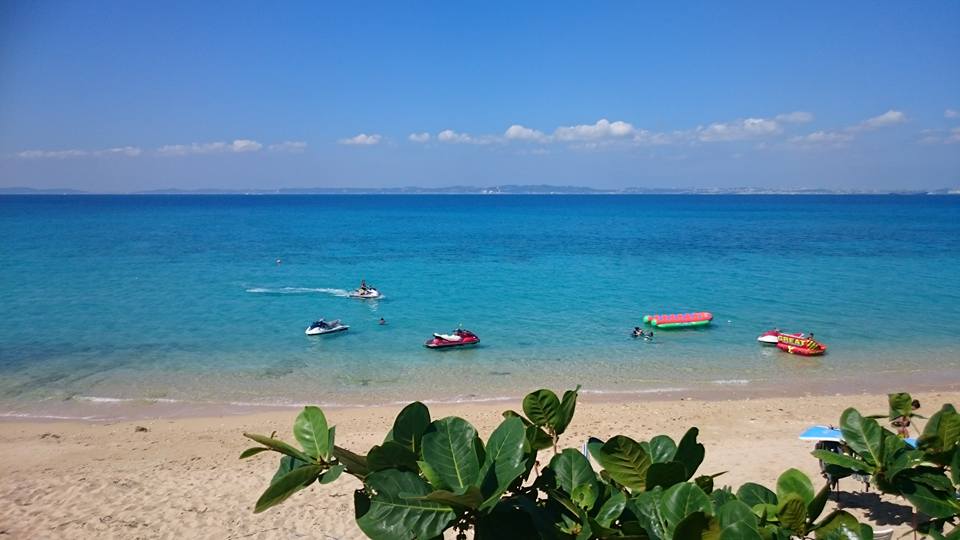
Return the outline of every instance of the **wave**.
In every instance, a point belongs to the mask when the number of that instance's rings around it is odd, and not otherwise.
[[[748,385],[751,381],[747,379],[722,379],[720,380],[715,380],[711,381],[712,384],[723,385]]]
[[[223,405],[253,408],[296,408],[311,405],[315,405],[323,407],[358,407],[365,405],[361,403],[348,403],[326,402],[321,403],[285,401],[284,400],[255,402],[243,401],[231,401],[178,399],[168,398],[124,398],[93,396],[80,396],[71,396],[70,400],[106,404],[139,403],[177,404],[210,406]]]
[[[35,419],[64,420],[100,420],[104,418],[94,416],[75,416],[57,415],[37,414],[13,412],[0,413],[0,417],[14,418]]]
[[[349,297],[349,291],[337,288],[319,288],[297,287],[265,288],[258,287],[246,289],[247,293],[259,294],[276,295],[316,294],[326,294],[339,297]]]
[[[625,395],[642,394],[646,394],[669,393],[686,391],[690,388],[682,387],[661,387],[659,388],[654,388],[631,390],[613,390],[591,389],[584,389],[580,390],[580,393],[585,394],[590,394],[605,395],[609,394],[616,395],[621,394]]]

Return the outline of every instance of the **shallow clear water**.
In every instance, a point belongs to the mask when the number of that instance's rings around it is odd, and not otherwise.
[[[862,377],[866,373],[932,372],[960,364],[955,325],[960,313],[960,197],[835,196],[130,196],[0,197],[0,412],[20,413],[69,402],[110,403],[102,398],[251,403],[363,403],[418,399],[476,399],[520,395],[542,384],[562,388],[579,383],[592,392],[651,392],[708,385],[780,387]],[[655,343],[633,340],[628,333],[646,313],[713,311],[714,324],[701,330],[657,331]],[[770,327],[813,332],[831,347],[823,358],[804,359],[757,346],[756,335]],[[470,350],[430,351],[421,346],[433,331],[448,331],[461,323],[481,336],[481,346]],[[348,333],[318,338],[302,334],[309,322],[323,315],[352,325]],[[363,277],[386,294],[379,302],[344,297]]]

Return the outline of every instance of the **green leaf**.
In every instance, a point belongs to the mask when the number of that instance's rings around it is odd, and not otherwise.
[[[492,508],[500,497],[521,474],[526,470],[524,449],[526,442],[526,429],[521,421],[516,418],[506,418],[492,433],[487,444],[484,463],[478,476],[482,493],[486,499],[483,506]]]
[[[948,431],[941,424],[944,419],[954,416],[958,414],[955,408],[952,404],[944,404],[938,412],[931,416],[924,428],[923,433],[923,437],[936,436],[940,436],[945,444],[956,443],[956,438],[960,437],[960,432],[951,438],[948,434]]]
[[[726,487],[719,489],[715,489],[709,494],[711,501],[715,508],[718,508],[723,505],[732,500],[736,500],[736,497],[733,493],[730,487]]]
[[[467,487],[476,483],[479,476],[480,465],[475,442],[477,435],[475,428],[463,419],[455,417],[448,417],[432,422],[431,431],[424,435],[422,442],[423,446],[422,452],[423,458],[436,473],[441,482],[440,488],[462,493]]]
[[[830,484],[828,483],[822,487],[814,498],[808,503],[807,508],[808,519],[811,521],[815,521],[821,514],[830,495]]]
[[[792,494],[799,496],[806,506],[813,500],[815,495],[813,486],[809,478],[802,472],[792,467],[780,475],[777,482],[777,495],[779,500],[782,501],[788,496]]]
[[[271,507],[281,503],[293,494],[303,488],[305,484],[313,482],[323,472],[324,468],[319,465],[309,465],[293,469],[268,487],[257,501],[255,507],[254,512],[259,513],[264,511]]]
[[[576,449],[568,448],[555,455],[549,463],[549,467],[555,474],[557,486],[564,490],[568,494],[572,495],[575,487],[586,484],[594,485],[597,483],[596,476],[587,458]]]
[[[456,517],[456,513],[449,505],[426,500],[411,499],[406,497],[427,496],[431,491],[430,486],[414,473],[392,469],[388,469],[372,473],[366,477],[365,486],[370,494],[369,505],[358,506],[357,524],[368,537],[376,539],[431,539],[440,536]]]
[[[651,540],[663,540],[669,538],[667,528],[667,523],[665,518],[661,513],[661,505],[664,493],[662,489],[658,487],[648,491],[644,491],[637,494],[627,502],[627,509],[638,518],[641,525]]]
[[[366,457],[357,454],[338,446],[334,446],[332,452],[333,456],[342,464],[345,465],[347,472],[362,479],[369,473]]]
[[[889,418],[892,420],[902,416],[906,416],[909,417],[912,413],[912,396],[908,393],[893,393],[888,394],[889,412]]]
[[[576,485],[573,489],[573,491],[570,495],[571,501],[577,505],[581,509],[585,511],[591,511],[598,497],[598,489],[596,484],[588,483]]]
[[[698,476],[694,479],[694,483],[703,490],[709,495],[713,492],[715,485],[714,479],[718,476],[726,473],[726,471],[712,475],[702,475]]]
[[[555,393],[547,389],[541,389],[527,395],[522,402],[522,406],[525,414],[536,426],[549,426],[554,429],[558,424],[561,404]]]
[[[850,448],[871,465],[878,466],[883,463],[882,440],[882,429],[876,420],[865,418],[854,408],[849,408],[842,413],[840,422],[842,434],[846,443]]]
[[[405,496],[402,492],[401,497],[412,499],[431,501],[446,504],[455,508],[475,509],[480,506],[483,500],[480,490],[475,486],[471,486],[462,494],[458,494],[443,490],[434,491],[424,496],[420,495],[416,496]]]
[[[339,464],[332,467],[321,475],[318,480],[320,484],[328,484],[333,482],[339,478],[345,468],[344,464]]]
[[[678,527],[679,523],[692,514],[699,512],[708,515],[713,513],[712,503],[707,495],[698,487],[694,484],[688,483],[682,483],[665,490],[659,504],[660,512],[667,524],[668,530]]]
[[[933,489],[922,483],[909,481],[905,479],[897,483],[900,492],[917,510],[933,518],[947,518],[960,513],[960,503],[952,492],[946,492]]]
[[[705,512],[697,511],[686,516],[676,525],[672,538],[688,540],[701,539],[711,526],[710,519]]]
[[[749,524],[743,522],[739,522],[721,529],[719,540],[763,540],[764,538],[759,531],[757,527],[750,527]]]
[[[737,499],[741,501],[752,508],[758,504],[771,504],[776,505],[778,501],[776,494],[764,486],[754,483],[749,482],[742,485],[736,493]]]
[[[370,471],[377,471],[390,468],[406,470],[413,472],[418,472],[417,456],[406,446],[396,441],[386,441],[382,445],[378,445],[371,448],[367,455],[367,464]]]
[[[561,401],[555,428],[555,433],[559,435],[565,432],[571,421],[574,415],[580,384],[573,391],[569,390],[565,392]]]
[[[645,488],[647,471],[650,466],[650,457],[637,442],[630,438],[622,435],[618,435],[613,437],[601,446],[595,445],[588,445],[589,450],[594,458],[607,472],[615,481],[632,490],[641,491]]]
[[[910,469],[923,461],[923,453],[914,449],[907,445],[903,439],[888,431],[884,430],[882,436],[883,474],[887,480],[893,480],[899,473]]]
[[[279,479],[295,469],[309,465],[311,463],[287,456],[283,456],[280,460],[277,470],[272,478],[270,483],[272,484],[276,483]]]
[[[757,516],[752,512],[751,508],[742,502],[737,500],[731,500],[717,509],[716,516],[719,521],[721,529],[721,539],[725,536],[735,537],[739,538],[741,536],[730,536],[736,531],[750,530],[755,534],[744,536],[751,539],[754,535],[759,539]]]
[[[325,416],[320,408],[313,406],[306,406],[296,419],[293,430],[295,437],[307,454],[317,459],[327,460],[330,456],[328,425]]]
[[[659,435],[652,438],[649,442],[649,452],[651,457],[652,463],[666,463],[674,460],[677,451],[677,447],[674,441],[669,437],[665,435]]]
[[[782,525],[793,531],[797,535],[802,536],[805,532],[805,525],[807,517],[807,504],[801,496],[795,493],[789,493],[780,498],[780,503],[777,509],[777,518]]]
[[[646,477],[646,488],[648,489],[654,486],[660,486],[666,489],[676,484],[686,480],[686,469],[682,463],[675,461],[665,463],[653,463],[649,466]],[[712,485],[712,478],[706,477],[710,479],[711,487]]]
[[[556,536],[553,522],[542,508],[538,506],[528,498],[521,497],[501,500],[489,513],[480,515],[475,528],[475,540],[527,540],[537,538],[552,538]]]
[[[418,461],[417,463],[420,470],[424,477],[433,487],[437,488],[444,484],[443,480],[427,462],[423,461]]]
[[[247,449],[241,453],[239,459],[244,459],[260,453],[265,451],[269,451],[271,449],[264,447],[253,447]]]
[[[618,492],[606,500],[597,513],[596,518],[597,523],[604,527],[609,527],[621,516],[626,506],[627,500],[626,495],[622,492]]]
[[[815,539],[822,540],[829,538],[836,538],[853,540],[857,540],[861,538],[860,531],[860,524],[855,517],[844,511],[837,510],[828,515],[818,526],[815,531]]]
[[[278,439],[255,434],[244,433],[243,435],[271,449],[292,457],[308,462],[314,461],[312,458],[294,447]]]
[[[825,463],[835,465],[863,473],[871,474],[875,471],[875,467],[862,460],[858,459],[854,457],[826,450],[814,450],[811,454]]]
[[[951,478],[954,484],[960,485],[960,447],[954,449],[952,458],[949,466],[951,473]],[[956,531],[960,531],[960,527],[958,527]]]
[[[535,451],[543,450],[549,448],[553,445],[553,438],[542,429],[533,425],[529,425],[525,431],[529,446]]]
[[[949,466],[957,453],[960,442],[960,416],[951,404],[946,404],[929,419],[918,442],[919,448],[926,453],[926,459],[941,466]]]
[[[422,437],[430,426],[431,421],[429,409],[422,403],[418,401],[405,406],[395,419],[392,430],[392,439],[413,452],[416,456],[420,454]]]
[[[697,438],[699,431],[697,427],[691,427],[682,438],[678,445],[674,460],[684,464],[686,471],[686,476],[685,480],[692,478],[696,471],[702,463],[705,455],[705,449],[703,445],[697,442]]]

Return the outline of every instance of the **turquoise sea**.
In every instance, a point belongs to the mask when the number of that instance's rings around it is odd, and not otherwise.
[[[957,325],[960,313],[960,197],[904,196],[345,196],[3,196],[0,205],[0,415],[103,418],[217,407],[227,409],[307,402],[338,405],[424,400],[482,400],[518,396],[543,385],[561,389],[582,383],[587,394],[672,395],[699,392],[733,397],[752,392],[856,391],[913,381],[934,387],[960,382]],[[814,333],[831,348],[825,357],[804,359],[757,345],[756,335],[770,327]],[[713,311],[714,324],[701,330],[657,331],[653,343],[628,336],[646,313]],[[459,324],[478,333],[482,343],[474,349],[433,351],[421,345],[433,332],[450,331]],[[305,326],[318,317],[340,318],[352,328],[342,335],[305,337]],[[377,302],[345,297],[364,278],[386,295]]]

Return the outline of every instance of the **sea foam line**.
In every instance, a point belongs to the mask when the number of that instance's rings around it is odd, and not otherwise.
[[[139,403],[150,403],[196,405],[223,405],[254,408],[293,408],[314,405],[325,407],[334,407],[339,408],[364,406],[365,404],[358,404],[330,402],[323,402],[319,403],[311,402],[276,401],[256,402],[232,401],[194,400],[166,398],[124,398],[93,396],[73,396],[70,400],[104,404]]]
[[[683,387],[663,387],[657,388],[631,390],[608,390],[586,389],[580,390],[580,393],[587,394],[596,394],[600,395],[615,394],[623,394],[627,395],[638,394],[650,394],[661,393],[680,392],[689,390],[689,388]]]
[[[297,287],[265,288],[259,287],[246,289],[246,293],[276,295],[314,294],[316,293],[327,294],[339,297],[348,297],[349,293],[347,290],[335,288],[319,288]]]

